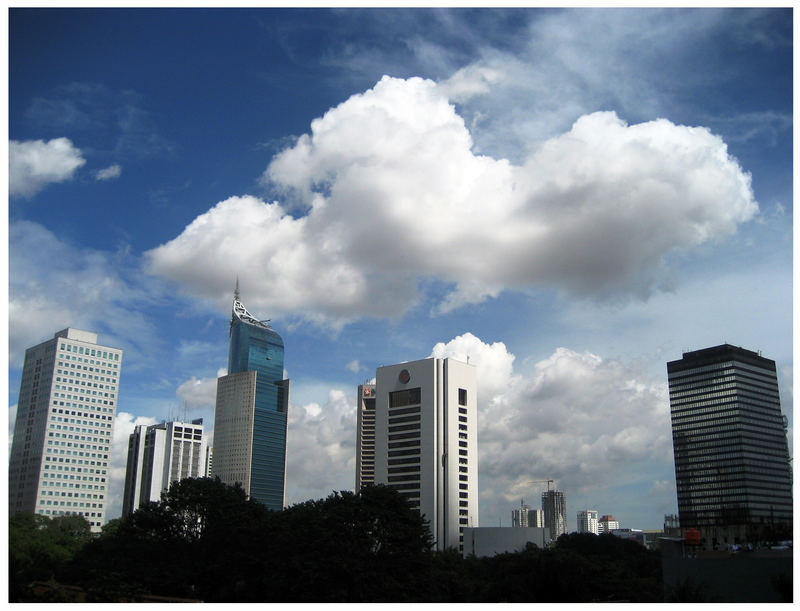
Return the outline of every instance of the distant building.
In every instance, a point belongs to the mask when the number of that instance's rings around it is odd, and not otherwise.
[[[755,352],[725,344],[720,346],[684,353],[682,359],[667,363],[679,518],[681,527],[699,529],[705,541],[712,545],[739,542],[777,524],[792,525],[792,480],[784,419],[781,410],[775,362]]]
[[[217,382],[214,434],[213,476],[218,476],[222,482],[230,485],[241,484],[247,494],[273,510],[281,510],[284,504],[286,468],[286,450],[289,379],[283,379],[284,345],[282,339],[266,322],[255,319],[239,301],[238,282],[233,302],[227,375],[219,378]]]
[[[364,384],[358,386],[356,411],[357,415],[356,462],[356,476],[355,491],[359,490],[365,485],[374,483],[375,479],[375,384]]]
[[[542,493],[542,509],[544,517],[544,525],[549,531],[553,541],[557,540],[559,536],[567,533],[566,501],[564,492],[556,490],[549,490]]]
[[[465,558],[471,555],[478,557],[489,557],[499,554],[523,551],[529,542],[542,550],[550,539],[548,529],[537,527],[520,527],[516,528],[500,527],[479,527],[471,528],[464,528],[464,544],[462,553]]]
[[[609,533],[620,528],[619,522],[611,515],[603,515],[598,521],[598,534]]]
[[[598,534],[598,511],[594,510],[587,510],[577,511],[577,533],[587,533]]]
[[[680,536],[680,524],[678,516],[673,514],[668,514],[664,516],[664,521],[663,532],[665,536],[671,537]]]
[[[376,374],[375,433],[375,484],[385,484],[398,490],[427,519],[437,549],[455,548],[462,551],[463,528],[478,525],[477,384],[475,366],[450,359],[431,358],[378,368]]]
[[[529,527],[542,528],[544,527],[543,511],[538,509],[533,509],[522,500],[521,503],[520,509],[512,510],[512,527],[525,528]]]
[[[148,502],[160,500],[161,493],[166,491],[173,482],[188,478],[207,477],[207,445],[204,436],[203,419],[195,419],[191,423],[177,422],[165,422],[151,426],[137,425],[129,438],[129,446],[123,500],[122,516],[127,515]]]
[[[213,472],[213,446],[208,445],[206,449],[206,453],[205,462],[206,466],[205,468],[206,476],[211,476]]]
[[[644,546],[646,545],[646,535],[641,529],[619,528],[610,531],[611,534],[620,538],[634,541]]]
[[[19,512],[34,513],[45,516],[80,515],[88,521],[92,532],[99,532],[105,520],[108,497],[110,455],[117,404],[122,350],[98,344],[96,333],[70,328],[55,333],[53,338],[26,350],[9,464],[8,496],[9,516]]]

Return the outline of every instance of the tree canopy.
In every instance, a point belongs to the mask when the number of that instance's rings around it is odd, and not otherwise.
[[[85,601],[141,600],[150,595],[215,602],[579,602],[624,600],[654,602],[663,599],[659,554],[613,536],[565,535],[549,550],[529,545],[524,551],[485,558],[464,558],[455,550],[432,552],[432,539],[425,519],[396,490],[383,486],[369,486],[358,492],[334,492],[324,499],[306,501],[275,512],[247,496],[241,488],[224,485],[217,479],[186,479],[173,484],[159,502],[147,504],[130,515],[108,523],[100,536],[92,538],[82,518],[49,518],[19,515],[12,518],[10,531],[12,600],[36,600],[18,584],[51,579],[76,587]]]

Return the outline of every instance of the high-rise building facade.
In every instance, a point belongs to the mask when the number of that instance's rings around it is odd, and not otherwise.
[[[714,529],[738,526],[748,527],[792,521],[792,482],[784,421],[781,409],[775,362],[749,350],[725,344],[715,347],[684,353],[682,359],[667,363],[679,518],[682,528]],[[711,532],[710,536],[716,539],[717,533]],[[747,536],[743,531],[735,536]]]
[[[598,511],[586,509],[588,510],[582,510],[577,512],[577,533],[587,533],[598,534]]]
[[[357,397],[357,428],[356,451],[356,479],[355,490],[357,491],[365,485],[374,484],[375,478],[375,384],[364,384],[358,386]]]
[[[233,302],[228,365],[228,375],[218,378],[215,415],[213,470],[212,474],[228,484],[240,483],[248,495],[274,510],[283,509],[285,492],[286,450],[289,380],[283,378],[284,346],[281,338],[266,321],[259,321],[251,315],[240,301],[237,287]]]
[[[129,438],[128,453],[122,515],[128,515],[147,502],[160,500],[161,493],[167,490],[172,482],[187,478],[207,477],[207,444],[204,434],[203,419],[196,419],[189,423],[181,422],[164,422],[151,426],[137,425]]]
[[[556,490],[549,490],[542,493],[541,497],[544,520],[544,527],[549,529],[552,541],[556,541],[560,535],[567,533],[566,501],[564,492]]]
[[[539,509],[533,509],[522,500],[521,500],[520,508],[512,510],[512,527],[525,528],[529,527],[542,528],[544,527],[543,511]]]
[[[427,519],[437,549],[455,548],[463,550],[463,528],[478,526],[477,383],[475,367],[452,359],[432,358],[379,368],[376,373],[375,431],[375,484],[385,484],[398,490]]]
[[[9,515],[19,512],[34,513],[51,517],[66,515],[81,515],[89,522],[92,532],[99,532],[105,520],[108,497],[109,467],[114,421],[117,406],[122,350],[97,344],[97,333],[68,328],[56,333],[54,338],[28,349],[25,354],[9,468]]]

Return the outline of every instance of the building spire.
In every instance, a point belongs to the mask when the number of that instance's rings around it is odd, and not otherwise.
[[[236,281],[234,293],[234,298],[235,302],[240,300],[239,283],[239,278],[237,273],[236,277]]]

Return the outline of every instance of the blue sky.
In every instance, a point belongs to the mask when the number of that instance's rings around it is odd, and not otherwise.
[[[691,350],[727,342],[760,351],[777,362],[784,412],[792,420],[792,10],[456,9],[174,9],[12,9],[9,20],[9,426],[13,427],[24,349],[68,326],[97,331],[102,343],[124,349],[109,517],[119,513],[127,436],[134,425],[175,417],[202,417],[212,429],[215,380],[225,369],[231,298],[237,274],[244,303],[255,316],[269,318],[286,343],[285,369],[292,381],[286,500],[291,504],[354,486],[355,388],[383,365],[435,355],[469,359],[479,367],[480,524],[505,524],[522,497],[537,506],[541,480],[551,478],[566,492],[569,524],[584,507],[616,516],[623,527],[657,528],[676,507],[665,362]]]

